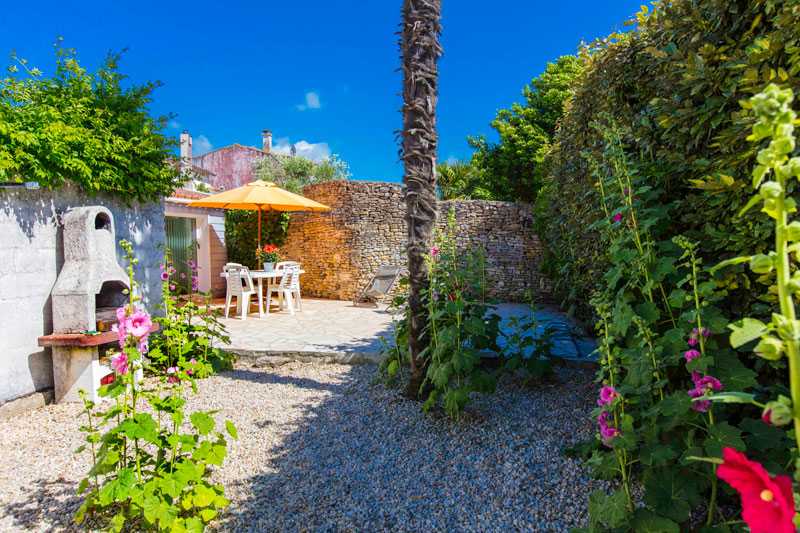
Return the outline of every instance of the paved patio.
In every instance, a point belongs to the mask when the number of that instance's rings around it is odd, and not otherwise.
[[[273,306],[273,312],[260,318],[254,304],[246,321],[236,318],[221,319],[228,329],[231,340],[228,349],[241,357],[252,359],[259,363],[284,362],[292,360],[350,363],[379,362],[381,358],[382,338],[391,339],[393,330],[392,316],[383,305],[376,309],[353,306],[352,302],[303,298],[303,310],[292,315]],[[555,309],[543,309],[536,312],[539,327],[529,335],[538,336],[547,328],[552,329],[553,355],[561,359],[580,362],[594,360],[594,341],[584,335],[567,316]],[[496,311],[502,318],[501,329],[508,328],[508,317],[529,315],[530,307],[518,304],[499,304]]]
[[[297,359],[326,359],[330,362],[375,362],[380,361],[381,337],[391,338],[392,326],[392,317],[385,307],[373,308],[355,307],[352,302],[304,298],[302,302],[303,310],[291,315],[286,311],[279,311],[274,305],[271,313],[260,318],[255,305],[251,306],[251,311],[246,320],[235,318],[221,319],[228,329],[231,340],[229,350],[243,357],[259,358],[267,356]]]

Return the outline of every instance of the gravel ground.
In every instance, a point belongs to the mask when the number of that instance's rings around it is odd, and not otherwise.
[[[397,391],[375,383],[375,367],[292,363],[272,370],[242,368],[200,382],[200,394],[191,398],[190,408],[219,409],[218,419],[229,418],[237,425],[240,439],[232,444],[225,466],[215,472],[233,503],[217,526],[221,530],[280,531],[514,531],[564,531],[585,521],[587,494],[604,484],[590,480],[578,461],[562,456],[563,446],[592,436],[593,428],[589,416],[595,391],[588,372],[571,369],[558,369],[558,383],[526,389],[509,380],[501,384],[496,394],[476,400],[459,423],[420,412],[419,404],[404,400]],[[51,405],[14,419],[0,421],[0,530],[66,530],[80,499],[74,495],[77,482],[88,467],[88,455],[71,453],[81,442],[78,405]]]

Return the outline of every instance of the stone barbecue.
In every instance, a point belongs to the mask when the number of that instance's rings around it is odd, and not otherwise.
[[[39,345],[52,347],[55,400],[72,402],[79,401],[78,389],[84,389],[94,401],[98,401],[97,392],[102,378],[111,373],[110,368],[100,362],[100,346],[117,342],[117,334],[108,330],[115,317],[115,310],[127,301],[128,276],[116,259],[116,244],[113,218],[109,210],[101,206],[71,208],[62,218],[64,262],[52,291],[53,334],[39,338]]]

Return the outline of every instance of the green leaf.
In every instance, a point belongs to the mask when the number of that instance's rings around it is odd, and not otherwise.
[[[230,420],[226,420],[225,422],[226,430],[228,433],[233,439],[238,440],[238,434],[237,430],[235,426]]]
[[[706,397],[706,399],[721,403],[731,403],[756,404],[755,396],[752,394],[741,392],[725,392],[721,393],[717,393]]]
[[[678,524],[668,518],[658,515],[646,509],[638,509],[635,513],[632,526],[635,533],[680,533],[680,528]]]
[[[685,483],[684,475],[675,468],[651,471],[645,481],[645,503],[660,515],[678,522],[683,522],[688,519],[691,511],[690,498],[697,496],[686,492],[692,489],[693,485]]]
[[[204,508],[210,506],[214,501],[216,497],[216,492],[212,489],[203,485],[198,485],[192,494],[192,502],[195,507]]]
[[[608,495],[601,490],[597,490],[591,493],[589,497],[589,512],[593,521],[597,521],[607,527],[612,528],[620,527],[625,521],[628,515],[627,506],[627,497],[624,491],[620,489]]]
[[[201,435],[206,435],[214,429],[215,425],[215,421],[213,417],[207,413],[200,411],[191,414],[190,419],[192,426],[194,426]]]
[[[757,339],[769,331],[767,325],[759,320],[751,318],[745,318],[728,326],[732,331],[730,338],[730,343],[732,347],[737,348],[747,343]]]
[[[741,451],[746,451],[746,445],[741,436],[741,431],[739,428],[732,426],[727,422],[723,421],[710,426],[709,431],[709,435],[706,439],[704,444],[706,452],[709,456],[716,457],[721,457],[723,447],[731,447]]]

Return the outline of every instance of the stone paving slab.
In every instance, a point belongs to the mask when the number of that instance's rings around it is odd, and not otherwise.
[[[276,365],[293,360],[347,363],[379,362],[381,358],[382,338],[391,339],[393,334],[392,316],[384,306],[377,308],[354,307],[351,302],[317,299],[303,299],[303,310],[291,315],[274,307],[271,313],[260,319],[254,305],[246,321],[236,318],[222,319],[228,330],[231,341],[227,348],[241,357],[250,359],[260,366],[266,364]],[[538,327],[528,335],[539,336],[547,329],[552,330],[553,356],[570,361],[594,361],[595,341],[587,336],[565,315],[556,309],[545,308],[535,311]],[[524,317],[531,315],[530,307],[520,304],[499,304],[494,311],[501,316],[501,329],[508,332],[510,316]]]

